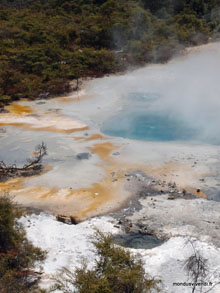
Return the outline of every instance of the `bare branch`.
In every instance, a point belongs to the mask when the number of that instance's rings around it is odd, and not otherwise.
[[[25,165],[24,164],[23,169],[27,169],[37,165],[40,164],[44,156],[47,155],[47,148],[45,143],[43,141],[42,143],[36,146],[35,148],[34,157],[30,159],[31,158],[27,159],[28,164]]]
[[[2,181],[6,180],[11,177],[28,176],[33,175],[33,171],[38,171],[42,169],[42,165],[41,165],[43,157],[48,154],[47,153],[47,149],[46,145],[43,141],[42,143],[36,146],[32,158],[27,159],[27,164],[26,164],[22,167],[19,168],[15,163],[12,165],[6,165],[5,161],[0,161],[0,181]]]
[[[196,239],[189,238],[188,240],[187,238],[186,244],[190,244],[192,248],[193,252],[191,256],[186,259],[184,263],[184,266],[187,271],[189,276],[192,280],[193,283],[192,292],[193,293],[196,291],[198,284],[202,284],[200,286],[200,292],[209,293],[217,284],[218,286],[219,282],[215,283],[216,284],[211,284],[211,288],[205,291],[204,290],[203,284],[205,283],[209,283],[210,279],[214,277],[215,274],[217,274],[219,280],[220,273],[218,268],[215,272],[209,270],[208,264],[208,260],[202,256],[200,251],[196,246]]]

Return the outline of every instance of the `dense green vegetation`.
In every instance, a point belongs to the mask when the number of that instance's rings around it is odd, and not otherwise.
[[[35,278],[30,278],[34,276],[32,270],[35,264],[41,262],[45,259],[45,252],[35,247],[27,240],[25,232],[22,225],[18,220],[22,214],[21,210],[12,201],[8,196],[0,196],[0,292],[5,293],[42,293],[58,291],[68,293],[102,293],[123,293],[127,292],[132,293],[155,292],[159,292],[159,282],[153,279],[145,273],[142,261],[139,260],[128,251],[123,248],[117,247],[113,244],[112,235],[105,235],[97,230],[95,240],[93,241],[98,257],[96,263],[93,269],[89,269],[85,263],[74,272],[63,268],[61,275],[56,278],[54,286],[48,291],[40,289]]]
[[[70,270],[64,269],[61,274],[56,280],[56,283],[50,292],[58,290],[61,292],[70,293],[116,293],[142,293],[159,292],[158,281],[154,280],[144,272],[142,261],[136,259],[130,252],[122,248],[114,246],[111,235],[105,235],[98,231],[96,235],[96,240],[93,242],[97,251],[98,259],[94,268],[89,270],[85,264],[76,270],[73,274]]]
[[[208,42],[209,37],[218,38],[220,31],[220,0],[214,0],[83,0],[0,0],[0,106],[16,99],[44,97],[60,94],[70,89],[69,84],[70,80],[86,76],[100,76],[104,74],[124,70],[129,66],[141,65],[150,62],[166,62],[176,51],[185,46]]]
[[[27,239],[22,225],[18,222],[18,218],[22,215],[20,211],[12,201],[6,196],[0,196],[0,292],[5,293],[16,293],[39,292],[41,291],[30,283],[31,270],[36,262],[41,262],[45,257],[45,253],[38,248],[35,248]]]

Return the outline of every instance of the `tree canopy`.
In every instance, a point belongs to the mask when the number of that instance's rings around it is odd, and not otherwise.
[[[165,62],[180,48],[207,42],[209,37],[219,37],[220,29],[220,4],[218,0],[119,0],[20,0],[2,0],[0,6],[0,106],[17,99],[24,98],[32,99],[45,96],[58,95],[70,90],[69,81],[87,76],[101,76],[105,74],[123,70],[132,65],[142,65],[148,62]]]

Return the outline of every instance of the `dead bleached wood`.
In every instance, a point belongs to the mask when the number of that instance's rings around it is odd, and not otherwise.
[[[47,155],[47,149],[46,144],[43,142],[35,147],[35,151],[33,153],[33,157],[28,159],[27,158],[27,163],[22,167],[17,167],[17,165],[16,164],[10,165],[5,165],[7,164],[3,161],[4,160],[0,161],[0,181],[3,181],[8,179],[11,177],[30,176],[36,174],[38,174],[42,169],[42,160],[45,155]]]

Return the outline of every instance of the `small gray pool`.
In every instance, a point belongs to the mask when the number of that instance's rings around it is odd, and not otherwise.
[[[125,247],[139,249],[151,249],[155,247],[159,246],[165,242],[161,240],[154,236],[148,234],[134,233],[128,233],[126,234],[118,235],[114,236],[113,240],[115,244]]]

